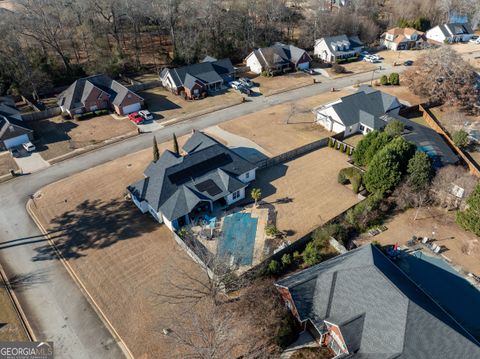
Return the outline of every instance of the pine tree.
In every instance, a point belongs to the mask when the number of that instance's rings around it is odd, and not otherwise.
[[[159,151],[158,146],[155,135],[153,138],[153,162],[154,162],[158,161],[159,157]]]
[[[178,141],[176,136],[174,132],[173,134],[173,144],[174,154],[175,152],[178,156],[180,154],[179,149]]]

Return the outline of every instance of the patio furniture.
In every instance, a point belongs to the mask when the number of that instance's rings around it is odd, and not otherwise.
[[[435,254],[439,254],[442,248],[440,247],[442,246],[437,246],[434,251]]]
[[[421,242],[423,244],[427,244],[429,240],[429,238],[428,237],[424,237]]]

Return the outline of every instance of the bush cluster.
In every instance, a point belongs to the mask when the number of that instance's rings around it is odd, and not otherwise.
[[[362,186],[363,182],[363,175],[362,171],[357,168],[353,167],[348,167],[340,170],[338,174],[338,182],[343,185],[350,183],[352,184],[352,189],[354,193],[358,193],[360,190]]]
[[[393,85],[397,86],[400,85],[400,81],[399,74],[397,73],[392,73],[388,76],[386,75],[382,75],[380,79],[380,84],[384,86],[389,85]]]
[[[87,119],[94,117],[108,114],[110,112],[107,110],[98,110],[96,111],[88,112],[80,114],[76,114],[74,115],[74,119],[78,120],[82,120]]]
[[[341,73],[345,73],[346,71],[345,67],[339,64],[340,63],[335,63],[332,67],[332,71],[339,74]]]

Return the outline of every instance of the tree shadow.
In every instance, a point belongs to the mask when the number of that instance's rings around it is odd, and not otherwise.
[[[34,131],[34,135],[36,139],[36,151],[41,152],[47,150],[49,144],[67,141],[72,140],[68,133],[79,125],[72,121],[65,121],[60,123],[56,122],[46,119],[47,120],[35,121],[31,122],[29,125]]]
[[[257,149],[250,147],[232,147],[231,149],[236,153],[251,162],[254,163],[264,160],[268,159],[268,157]]]
[[[19,274],[13,276],[9,278],[9,288],[18,291],[32,287],[36,285],[48,282],[47,278],[48,276],[47,271],[36,271],[32,272]],[[3,287],[8,287],[5,283]]]
[[[257,171],[257,175],[255,180],[251,187],[256,188],[260,188],[262,193],[262,197],[265,198],[276,193],[277,189],[272,184],[273,181],[284,176],[288,170],[288,166],[284,164],[280,164],[275,166],[264,169]]]
[[[156,93],[148,92],[143,92],[139,94],[144,98],[146,105],[151,112],[156,112],[169,110],[180,109],[181,107],[176,103],[171,101],[164,95]],[[179,95],[178,97],[180,100],[181,98]]]
[[[107,202],[99,200],[91,201],[87,200],[78,205],[74,210],[66,212],[52,220],[50,226],[51,231],[56,233],[55,241],[55,248],[48,244],[35,249],[37,253],[32,260],[37,261],[57,259],[56,249],[65,259],[75,259],[83,257],[88,249],[100,249],[108,247],[119,241],[134,238],[158,229],[159,223],[148,215],[142,215],[136,206],[129,200],[117,198]]]

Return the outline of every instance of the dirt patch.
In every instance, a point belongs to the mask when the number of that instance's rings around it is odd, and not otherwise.
[[[37,150],[46,161],[56,157],[64,155],[74,150],[90,146],[98,145],[109,139],[124,135],[132,134],[136,133],[137,128],[132,122],[127,119],[118,120],[109,115],[82,120],[64,120],[59,116],[39,121],[34,121],[29,123],[38,139],[36,143]]]
[[[171,292],[173,281],[182,286],[185,277],[179,274],[178,267],[193,277],[204,275],[200,269],[173,240],[172,233],[164,226],[157,223],[147,214],[143,215],[125,196],[126,186],[142,178],[142,174],[152,155],[148,149],[88,170],[41,189],[32,208],[78,276],[135,356],[139,358],[167,358],[173,351],[173,342],[165,342],[162,330],[165,326],[164,321],[181,315],[189,308],[189,304],[172,300],[167,302],[159,297],[159,293],[167,294]],[[34,260],[56,260],[51,248],[47,245],[41,248]],[[159,145],[160,152],[173,146],[170,142]],[[179,138],[179,145],[184,144],[185,138]]]
[[[427,53],[430,50],[406,50],[402,51],[382,50],[382,51],[375,53],[384,59],[381,62],[393,66],[396,64],[402,64],[408,60],[415,61],[421,56]],[[394,71],[394,69],[391,70]]]
[[[321,126],[314,123],[315,116],[312,112],[313,108],[332,101],[353,92],[345,90],[335,92],[327,92],[319,95],[306,98],[295,102],[291,102],[271,107],[267,109],[243,116],[221,124],[221,128],[237,135],[245,137],[253,141],[273,155],[277,155],[322,138],[332,135],[333,133],[327,131]]]
[[[198,100],[185,100],[162,87],[156,87],[145,91],[139,92],[139,96],[143,97],[149,110],[155,115],[155,119],[163,121],[206,111],[210,109],[214,110],[220,106],[224,106],[233,105],[241,103],[243,97],[238,93],[232,90],[225,91],[214,96],[207,96],[206,98]]]
[[[16,163],[10,154],[10,153],[7,152],[3,154],[0,154],[0,176],[2,176],[10,173],[10,170],[18,170],[18,165],[17,167]]]
[[[296,240],[344,211],[360,201],[351,190],[337,183],[337,177],[339,170],[349,166],[346,155],[330,148],[323,148],[294,160],[268,169],[259,171],[255,183],[251,186],[261,188],[263,197],[262,206],[275,206],[277,228],[290,234],[287,238],[292,241]]]
[[[364,241],[369,241],[373,239],[379,241],[382,245],[391,244],[405,245],[413,236],[434,238],[436,244],[448,248],[443,254],[450,259],[452,263],[461,267],[466,271],[480,275],[480,243],[478,237],[471,233],[465,231],[455,223],[455,213],[435,208],[426,208],[420,210],[416,221],[415,219],[416,209],[409,210],[394,217],[386,223],[388,230],[374,237],[364,237]],[[435,231],[435,235],[431,234]]]
[[[259,91],[265,96],[268,96],[273,94],[282,92],[314,84],[313,83],[313,76],[300,72],[296,72],[287,74],[271,77],[260,76],[255,74],[247,74],[246,76],[250,77],[255,84],[259,87]]]
[[[6,289],[5,288],[5,284],[0,277],[0,311],[1,315],[0,324],[0,341],[28,341],[29,339],[10,297]]]

